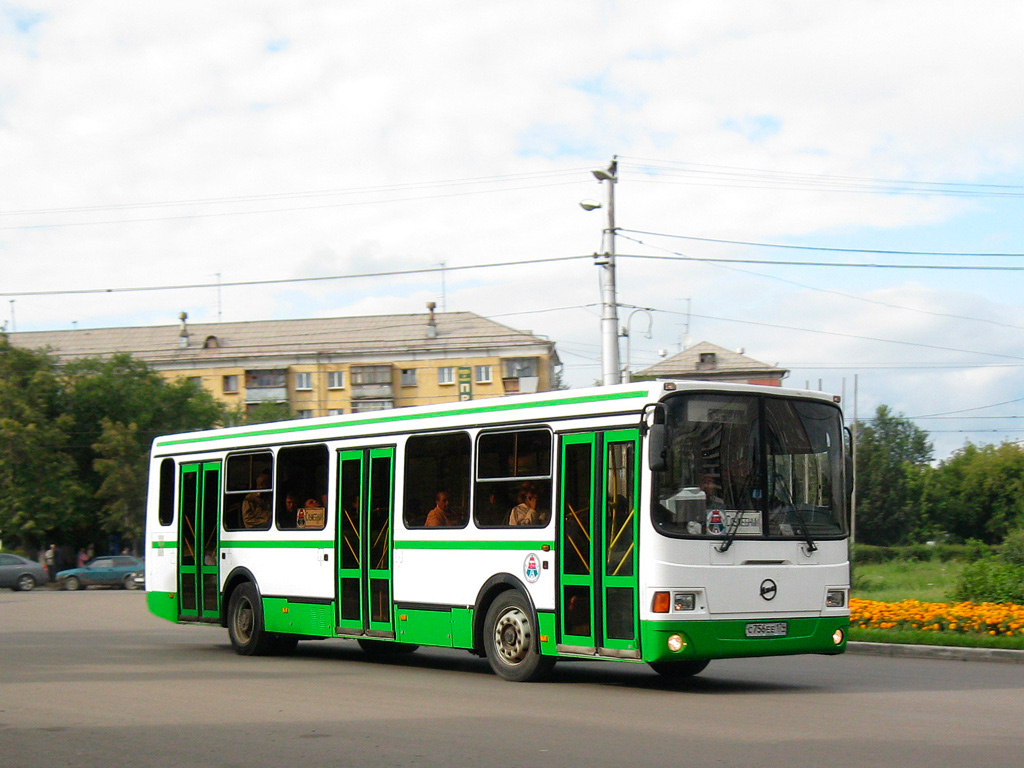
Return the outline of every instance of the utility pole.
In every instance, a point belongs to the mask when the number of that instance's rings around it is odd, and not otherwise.
[[[617,160],[615,156],[607,169],[592,170],[593,175],[607,187],[607,200],[606,205],[608,221],[603,233],[602,244],[603,254],[595,254],[595,264],[601,268],[602,316],[601,322],[602,354],[602,384],[606,386],[620,383],[617,301],[615,277],[615,225],[614,186],[617,181]]]

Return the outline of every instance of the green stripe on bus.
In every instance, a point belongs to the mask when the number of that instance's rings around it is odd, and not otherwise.
[[[169,549],[178,547],[178,541],[152,541],[152,549]]]
[[[324,424],[302,424],[276,428],[254,430],[246,432],[234,433],[229,436],[219,434],[200,437],[185,437],[173,440],[158,441],[155,445],[159,448],[192,443],[199,443],[230,439],[236,439],[312,431],[348,426],[357,427],[377,424],[471,415],[490,412],[498,412],[535,409],[544,407],[630,399],[649,396],[648,390],[638,390],[602,395],[571,397],[535,402],[516,402],[494,405],[459,408],[441,412],[398,414],[389,416],[382,416]]]
[[[552,547],[553,541],[492,541],[414,540],[394,541],[394,549],[417,550],[528,550],[540,549],[545,546]]]

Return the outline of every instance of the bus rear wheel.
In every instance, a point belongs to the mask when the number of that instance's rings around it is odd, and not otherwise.
[[[234,649],[241,655],[265,655],[272,650],[272,636],[264,630],[262,604],[258,591],[252,583],[243,583],[233,591],[229,602],[228,623],[229,636]]]
[[[536,623],[529,605],[522,594],[512,589],[499,595],[491,605],[487,612],[484,625],[484,649],[491,668],[499,676],[512,682],[528,682],[544,679],[554,666],[554,658],[541,655],[539,651]]]
[[[709,665],[709,660],[684,660],[686,661],[664,662],[652,662],[649,664],[653,670],[667,679],[674,680],[680,680],[695,676],[705,669]]]

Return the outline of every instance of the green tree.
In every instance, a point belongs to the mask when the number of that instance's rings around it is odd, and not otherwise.
[[[99,520],[100,527],[107,533],[120,539],[135,543],[142,540],[144,531],[144,513],[146,502],[146,485],[139,481],[147,478],[148,454],[137,438],[138,428],[134,422],[127,425],[103,418],[101,438],[93,445],[96,456],[93,462],[93,467],[102,480],[95,496],[100,501]]]
[[[68,452],[72,420],[61,412],[59,383],[52,360],[45,353],[18,348],[11,345],[5,334],[0,333],[0,536],[6,544],[30,549],[44,547],[47,538],[65,531],[75,524],[85,492],[76,479],[75,466]]]
[[[168,382],[142,362],[122,353],[106,359],[90,358],[71,362],[64,369],[64,409],[73,422],[76,438],[72,451],[77,465],[80,481],[87,491],[85,524],[76,531],[75,539],[81,543],[112,538],[136,542],[140,539],[144,517],[149,449],[153,439],[160,434],[183,432],[214,427],[222,423],[226,413],[224,406],[195,384],[183,379]]]
[[[857,443],[857,499],[856,536],[858,542],[876,545],[892,545],[911,541],[929,527],[929,520],[920,502],[920,495],[928,480],[933,449],[926,433],[900,414],[895,415],[887,405],[880,405],[873,420],[860,428]]]
[[[935,482],[923,501],[930,509],[933,516],[951,536],[958,540],[973,538],[992,544],[1000,543],[1011,529],[1024,523],[1024,448],[1014,443],[978,446],[968,442],[964,447],[939,464],[935,471]]]

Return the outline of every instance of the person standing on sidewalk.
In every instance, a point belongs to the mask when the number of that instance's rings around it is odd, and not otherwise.
[[[44,558],[50,584],[54,583],[57,565],[57,552],[55,544],[51,544],[45,553]]]

